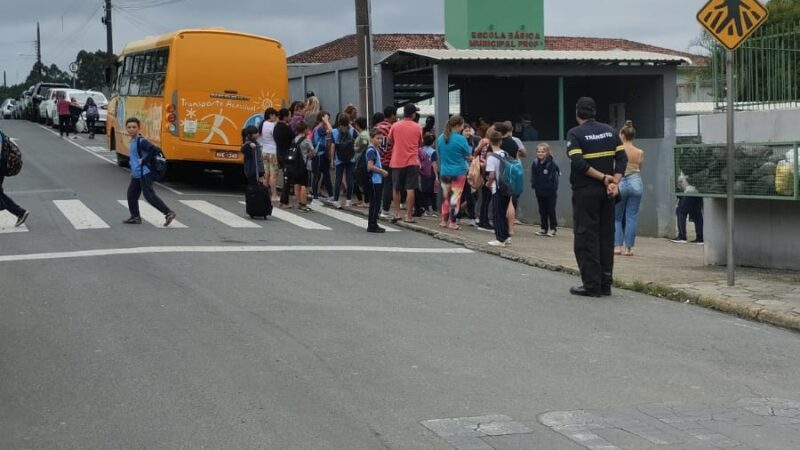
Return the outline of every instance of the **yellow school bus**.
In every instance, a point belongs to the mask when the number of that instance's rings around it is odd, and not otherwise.
[[[119,58],[112,96],[108,106],[107,143],[110,149],[116,151],[119,166],[128,165],[130,140],[125,131],[125,120],[131,116],[140,119],[143,135],[160,147],[171,165],[203,167],[230,171],[243,161],[241,153],[241,130],[248,125],[259,125],[264,111],[269,107],[280,108],[288,102],[288,83],[286,53],[280,42],[269,38],[219,29],[190,29],[128,43]]]

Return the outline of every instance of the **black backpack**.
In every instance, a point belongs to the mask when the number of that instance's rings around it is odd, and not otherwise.
[[[340,128],[339,133],[339,140],[335,144],[335,148],[336,156],[340,162],[348,162],[355,156],[355,139],[351,130],[349,129],[344,133]]]
[[[155,154],[148,166],[149,167],[151,176],[154,181],[160,181],[164,179],[166,175],[167,170],[168,162],[161,148],[151,144],[153,149],[151,150],[155,152]],[[140,144],[142,138],[140,136]]]
[[[369,149],[374,149],[377,153],[377,149],[376,149],[370,145],[362,152],[356,163],[354,174],[354,179],[357,185],[362,186],[369,186],[370,182],[370,174],[368,170],[368,166],[367,153]]]
[[[287,151],[284,161],[284,166],[290,169],[294,170],[301,167],[305,169],[305,160],[303,156],[301,148],[301,144],[305,141],[306,137],[304,135],[299,139],[293,140],[290,146]]]

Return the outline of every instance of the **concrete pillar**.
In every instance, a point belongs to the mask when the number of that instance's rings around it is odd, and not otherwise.
[[[448,69],[445,65],[439,64],[435,64],[433,68],[434,107],[434,113],[436,120],[436,126],[437,134],[443,132],[445,124],[449,116],[449,74]]]
[[[676,200],[673,174],[674,170],[665,170],[674,167],[674,147],[676,143],[676,108],[677,88],[677,72],[674,67],[664,72],[663,78],[663,100],[653,107],[663,109],[663,137],[661,147],[655,152],[649,152],[648,157],[655,157],[650,164],[656,163],[658,167],[666,169],[661,171],[658,179],[654,180],[654,187],[655,201],[649,204],[655,205],[658,225],[657,236],[664,237],[677,236],[677,229],[675,215],[675,208]]]

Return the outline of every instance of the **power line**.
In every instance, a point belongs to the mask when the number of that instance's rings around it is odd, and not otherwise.
[[[165,6],[178,3],[185,0],[144,0],[139,2],[125,2],[122,4],[116,6],[117,8],[127,10],[139,10],[152,8],[161,6]]]

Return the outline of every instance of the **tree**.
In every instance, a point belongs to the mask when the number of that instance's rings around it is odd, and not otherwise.
[[[60,82],[71,84],[72,78],[68,73],[61,70],[55,64],[51,64],[49,67],[36,61],[33,66],[23,85],[29,86],[41,81]]]
[[[77,86],[82,89],[101,89],[105,84],[105,72],[108,60],[105,51],[98,50],[92,53],[82,50],[77,54],[76,61],[79,66],[77,74]],[[116,56],[113,58],[116,60]]]
[[[794,23],[800,20],[800,0],[770,0],[766,6],[769,12],[769,17],[766,25],[768,26],[777,24]]]

